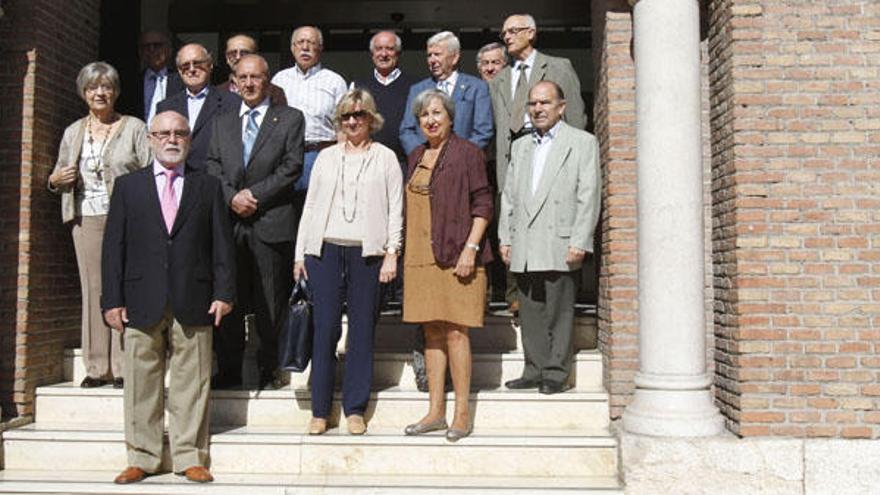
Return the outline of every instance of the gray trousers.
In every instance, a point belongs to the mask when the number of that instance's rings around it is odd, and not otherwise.
[[[547,271],[537,272],[515,273],[516,284],[520,307],[519,312],[525,360],[525,365],[522,378],[529,380],[551,381],[563,383],[567,381],[570,374],[573,353],[572,342],[574,319],[574,306],[577,290],[577,272],[564,272]]]
[[[212,326],[182,326],[173,316],[169,308],[155,326],[142,329],[127,327],[124,333],[126,368],[124,399],[125,436],[129,465],[138,467],[149,473],[156,473],[161,468],[163,446],[164,414],[166,406],[169,414],[169,431],[170,449],[174,472],[181,472],[192,466],[205,466],[208,454],[209,428],[208,414],[212,357]],[[165,397],[164,380],[166,365],[171,372],[167,401]],[[170,361],[166,364],[166,349],[170,350]]]

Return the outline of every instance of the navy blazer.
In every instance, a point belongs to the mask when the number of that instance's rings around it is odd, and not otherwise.
[[[204,103],[195,123],[189,123],[192,129],[191,146],[187,161],[187,166],[199,171],[204,169],[214,122],[216,117],[228,111],[237,111],[241,104],[241,97],[229,91],[221,91],[215,86],[209,86]],[[189,120],[187,94],[185,90],[168,97],[157,105],[157,114],[162,112],[171,110],[181,114]]]
[[[455,115],[453,125],[453,131],[459,136],[475,144],[484,151],[492,139],[494,130],[494,122],[491,99],[488,86],[484,81],[473,76],[459,72],[452,98],[455,106]],[[433,78],[427,78],[411,86],[407,100],[405,113],[400,128],[400,142],[406,154],[410,155],[419,145],[423,144],[426,140],[419,126],[417,118],[412,114],[412,105],[416,97],[422,92],[429,89],[436,89],[437,83]]]
[[[101,307],[105,310],[126,306],[130,326],[141,329],[148,328],[159,322],[169,305],[176,320],[185,325],[210,326],[214,317],[208,313],[212,301],[219,300],[231,303],[235,300],[235,255],[229,216],[219,181],[203,172],[187,172],[178,210],[172,230],[168,233],[162,213],[152,165],[116,179],[108,214],[102,252],[102,288]]]

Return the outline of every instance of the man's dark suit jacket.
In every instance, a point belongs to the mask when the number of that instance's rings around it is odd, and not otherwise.
[[[216,87],[210,86],[201,110],[195,123],[191,125],[192,131],[190,152],[186,163],[191,169],[204,170],[214,121],[217,116],[228,111],[238,112],[241,102],[240,96],[228,91],[221,91]],[[188,110],[188,100],[186,91],[181,91],[163,100],[157,106],[156,113],[172,110],[189,119]]]
[[[290,107],[273,105],[268,107],[267,113],[264,117],[247,164],[243,164],[242,121],[238,110],[222,114],[215,120],[207,161],[207,171],[221,180],[225,202],[229,205],[232,199],[241,189],[249,188],[258,202],[258,211],[249,218],[238,218],[238,222],[251,224],[258,238],[265,243],[274,243],[294,240],[298,217],[293,207],[294,183],[302,173],[304,145],[304,117],[300,111]]]
[[[168,77],[165,96],[166,99],[178,93],[183,91],[185,87],[176,68],[168,68]],[[147,116],[144,112],[144,107],[145,103],[144,98],[144,77],[146,70],[142,70],[138,75],[135,112],[132,114],[137,116],[146,122]]]
[[[219,300],[231,303],[235,300],[235,256],[228,210],[223,200],[221,186],[217,179],[203,172],[187,172],[178,211],[172,231],[168,233],[162,213],[152,165],[116,179],[107,220],[102,252],[102,310],[126,306],[130,327],[148,328],[158,323],[169,304],[176,319],[183,325],[210,326],[214,319],[208,312],[212,301]]]

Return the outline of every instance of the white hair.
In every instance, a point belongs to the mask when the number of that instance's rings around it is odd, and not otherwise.
[[[300,26],[294,30],[291,36],[290,43],[293,46],[296,35],[299,31],[303,29],[308,28],[314,29],[317,33],[319,47],[323,48],[323,36],[322,32],[318,27],[314,26]]]
[[[431,36],[427,42],[427,47],[434,46],[442,42],[445,42],[447,52],[451,54],[458,53],[460,52],[460,41],[451,31],[442,31]]]
[[[369,45],[369,51],[372,53],[375,47],[375,38],[379,35],[383,33],[390,33],[394,36],[395,40],[395,51],[399,54],[402,50],[402,40],[397,34],[392,31],[386,31],[381,31],[373,35],[370,40]]]

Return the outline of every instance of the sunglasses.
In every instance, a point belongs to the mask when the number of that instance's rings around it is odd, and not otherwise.
[[[352,112],[348,112],[341,114],[341,120],[346,121],[353,117],[358,120],[366,118],[370,114],[364,110],[359,110]]]

